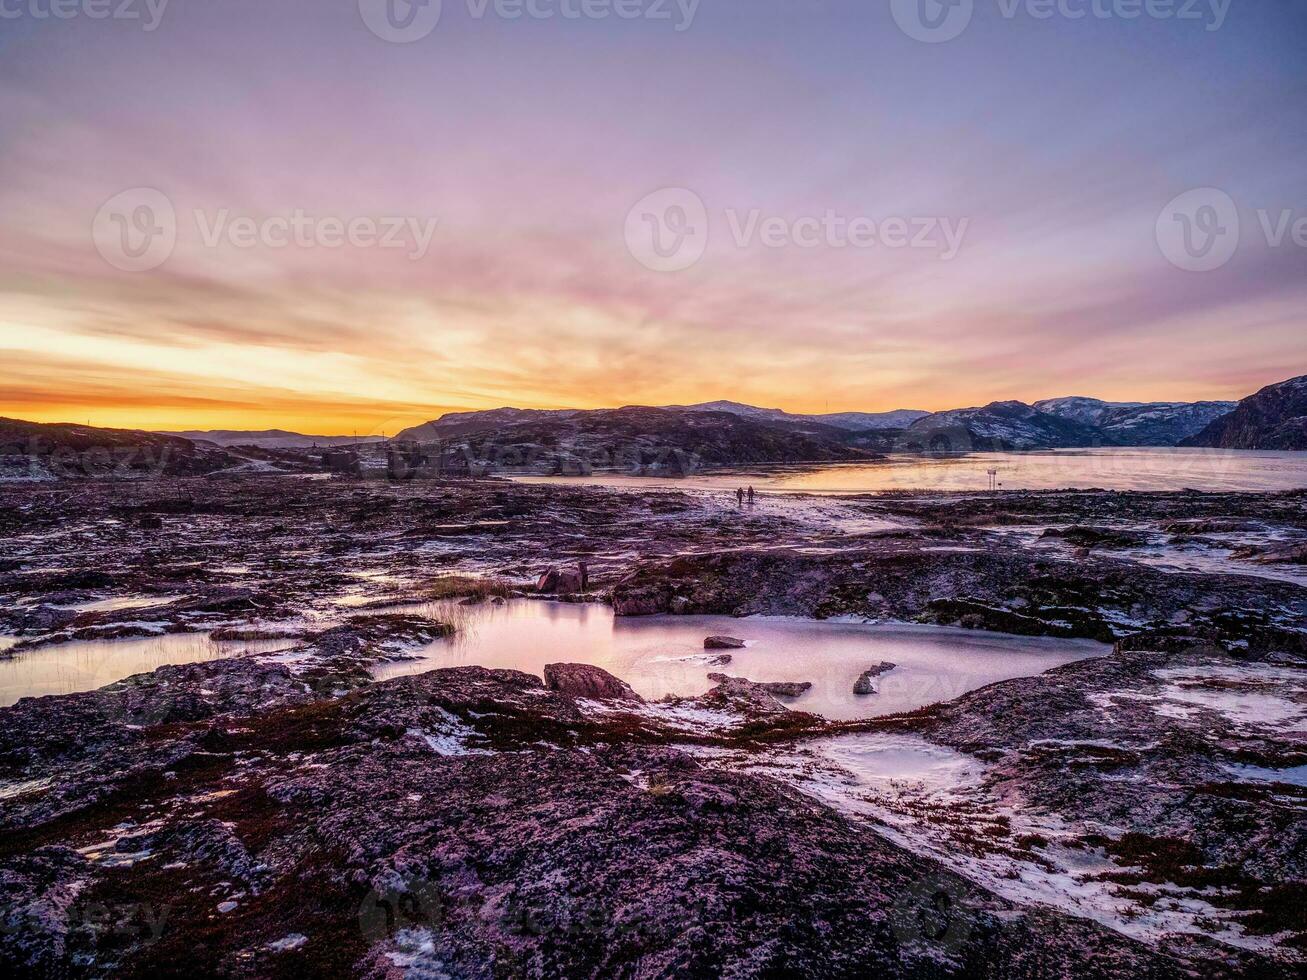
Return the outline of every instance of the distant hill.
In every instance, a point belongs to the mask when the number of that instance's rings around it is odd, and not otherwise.
[[[228,468],[246,462],[213,445],[194,442],[185,438],[133,430],[108,429],[68,423],[43,424],[0,417],[0,479],[40,481],[62,479],[111,478],[138,479],[147,477],[200,475]]]
[[[1183,444],[1191,446],[1237,449],[1281,450],[1307,450],[1307,376],[1300,376],[1264,388],[1239,402],[1231,412],[1213,421]]]
[[[193,430],[158,433],[164,435],[208,442],[222,447],[245,446],[254,446],[267,449],[284,449],[320,447],[327,448],[358,443],[362,444],[383,441],[381,437],[371,436],[364,437],[307,435],[278,429],[256,431],[236,430]]]
[[[522,469],[551,473],[583,473],[602,468],[647,473],[685,473],[706,466],[866,460],[879,458],[876,454],[846,444],[847,431],[813,423],[770,422],[731,412],[633,406],[614,410],[568,411],[539,411],[504,409],[475,413],[455,413],[401,432],[396,439],[451,442],[475,464],[498,469]]]
[[[1084,397],[1066,397],[1035,402],[1032,407],[1038,411],[1097,428],[1100,432],[1104,443],[1123,446],[1174,446],[1203,430],[1208,424],[1231,411],[1237,403],[1224,401],[1205,401],[1193,403],[1171,402],[1110,402]]]
[[[403,430],[395,437],[400,440],[411,440],[426,442],[453,438],[470,433],[481,433],[498,428],[534,422],[547,423],[553,421],[562,421],[583,413],[579,410],[536,410],[505,407],[491,410],[447,413],[438,419]]]
[[[779,409],[765,409],[729,401],[717,401],[684,406],[665,406],[673,410],[706,411],[723,411],[762,421],[815,423],[853,431],[904,428],[916,420],[931,414],[925,411],[905,409],[876,413],[853,412],[807,415],[789,413]]]

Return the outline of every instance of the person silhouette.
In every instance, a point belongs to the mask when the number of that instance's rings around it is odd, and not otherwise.
[[[747,496],[749,505],[752,506],[755,504],[755,493],[754,489],[751,484],[747,490]]]
[[[745,492],[743,488],[737,488],[736,492],[737,500],[737,505],[741,507],[744,505]]]

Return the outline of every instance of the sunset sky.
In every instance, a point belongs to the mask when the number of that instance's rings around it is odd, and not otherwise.
[[[689,24],[673,2],[670,19],[506,19],[467,0],[445,0],[438,26],[414,43],[388,43],[368,29],[356,0],[171,0],[153,31],[134,21],[38,17],[48,0],[2,0],[17,15],[0,20],[0,416],[150,428],[286,428],[315,432],[389,432],[453,409],[680,403],[725,398],[805,412],[950,407],[1078,394],[1125,400],[1233,398],[1307,370],[1307,246],[1267,242],[1257,211],[1307,219],[1307,6],[1295,0],[1234,0],[1218,28],[1208,0],[1204,20],[1038,17],[994,0],[977,0],[969,27],[947,43],[922,43],[898,28],[887,0],[701,0]],[[966,219],[966,236],[952,259],[931,248],[737,245],[727,213],[766,218]],[[204,241],[218,215],[262,222],[299,211],[317,218],[436,220],[429,250]],[[1205,186],[1226,191],[1239,207],[1241,242],[1230,262],[1208,273],[1177,269],[1157,245],[1158,214],[1180,193]],[[664,187],[690,189],[708,208],[708,242],[702,260],[679,272],[646,269],[627,248],[627,214],[645,195]],[[103,205],[122,191],[157,189],[176,209],[176,249],[157,269],[124,272],[101,257],[91,232]]]

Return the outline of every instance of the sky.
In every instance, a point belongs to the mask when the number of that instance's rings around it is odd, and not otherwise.
[[[385,433],[458,409],[688,403],[726,398],[799,412],[947,408],[1078,394],[1117,400],[1233,399],[1307,370],[1307,8],[1294,0],[775,0],[385,0],[0,0],[0,416],[140,428],[286,428],[317,433]]]

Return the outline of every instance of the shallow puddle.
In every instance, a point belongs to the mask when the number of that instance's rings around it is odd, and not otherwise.
[[[294,645],[293,641],[274,640],[254,641],[212,641],[207,634],[170,634],[147,638],[73,642],[42,647],[0,661],[0,706],[8,706],[22,698],[61,695],[94,690],[135,674],[150,672],[162,666],[217,660],[242,655],[274,652]]]
[[[1278,769],[1267,768],[1253,765],[1239,765],[1226,765],[1227,770],[1237,779],[1244,781],[1274,783],[1290,785],[1307,788],[1307,765]]]
[[[616,618],[607,606],[518,600],[501,605],[465,607],[442,603],[397,607],[394,611],[416,612],[457,622],[459,633],[420,650],[419,659],[385,664],[374,672],[379,679],[423,672],[440,667],[476,665],[520,670],[539,676],[548,662],[592,663],[622,678],[646,698],[700,695],[712,687],[707,674],[720,672],[757,681],[808,681],[814,688],[787,705],[836,719],[854,719],[911,710],[1002,680],[1033,675],[1066,663],[1109,653],[1109,647],[1092,641],[1018,637],[943,627],[828,622],[772,617],[671,616]],[[747,649],[728,651],[730,664],[712,663],[715,653],[703,649],[704,638],[719,633],[746,640]],[[851,690],[860,673],[886,660],[898,666],[879,678],[879,694],[857,696]]]
[[[182,596],[172,595],[170,596],[142,596],[110,598],[66,605],[58,605],[53,607],[82,613],[91,612],[107,612],[151,608],[169,604],[178,600]]]

